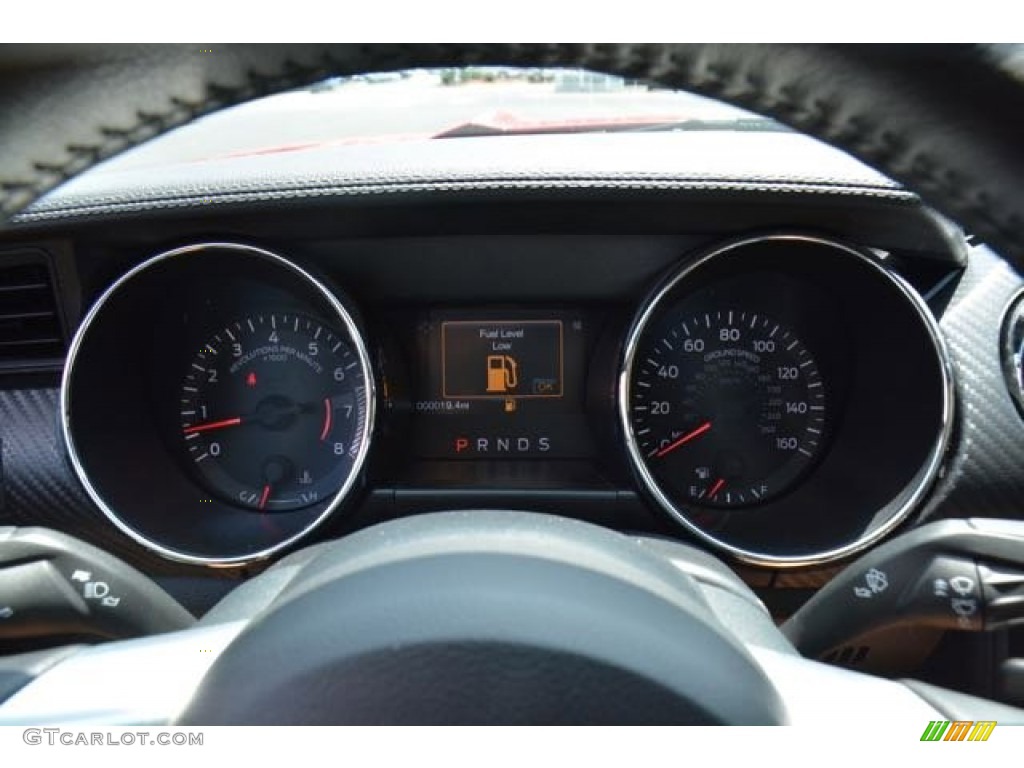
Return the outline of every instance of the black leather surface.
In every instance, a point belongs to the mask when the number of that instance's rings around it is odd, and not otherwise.
[[[83,220],[109,219],[142,212],[177,211],[199,208],[224,213],[264,203],[278,205],[291,201],[338,204],[351,199],[388,200],[430,197],[432,202],[475,194],[555,195],[587,192],[619,196],[647,193],[731,196],[738,201],[776,199],[794,203],[842,198],[847,206],[855,200],[878,207],[898,208],[919,205],[916,197],[857,161],[796,132],[693,132],[646,133],[641,140],[629,134],[502,136],[499,153],[492,138],[399,142],[351,146],[316,145],[296,151],[224,157],[161,166],[158,173],[146,164],[121,170],[118,159],[107,162],[102,173],[88,174],[57,189],[14,218],[17,224],[53,224]]]
[[[1024,111],[1018,107],[1023,90],[1019,50],[1008,46],[889,46],[676,44],[504,45],[461,44],[453,45],[333,45],[213,46],[210,54],[195,46],[106,46],[42,48],[6,47],[0,54],[0,183],[2,215],[11,216],[48,189],[95,163],[197,115],[262,94],[310,82],[334,74],[418,66],[485,63],[582,66],[704,93],[768,114],[845,149],[906,184],[945,213],[973,230],[1018,264],[1024,259],[1024,201],[1018,193],[1024,174]]]

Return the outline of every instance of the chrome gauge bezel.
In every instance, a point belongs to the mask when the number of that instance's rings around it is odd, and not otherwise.
[[[1001,323],[1000,347],[1003,376],[1008,390],[1020,415],[1024,418],[1024,288],[1020,288],[1007,304]]]
[[[920,295],[900,276],[889,269],[868,251],[835,240],[797,233],[780,233],[734,239],[700,253],[671,272],[645,301],[631,324],[623,347],[617,381],[617,405],[618,419],[632,470],[644,493],[696,538],[746,564],[779,569],[801,568],[822,565],[846,558],[871,546],[897,528],[924,500],[940,472],[953,430],[955,403],[953,369],[945,341],[937,321]],[[898,496],[903,501],[882,520],[851,540],[830,548],[792,555],[740,547],[703,529],[692,521],[687,510],[674,502],[664,491],[648,466],[634,433],[630,410],[634,371],[641,341],[651,322],[657,317],[668,299],[677,295],[677,290],[710,262],[730,255],[737,250],[758,244],[787,242],[815,245],[831,249],[838,255],[859,260],[873,270],[899,292],[919,318],[933,346],[941,374],[942,401],[939,428],[925,462]]]
[[[271,251],[250,245],[227,242],[202,242],[162,252],[144,261],[114,281],[98,298],[83,319],[70,345],[61,383],[60,406],[60,431],[70,465],[89,497],[116,528],[147,549],[169,560],[208,567],[237,567],[264,560],[305,538],[338,511],[362,478],[372,441],[376,414],[376,398],[373,368],[365,340],[353,315],[336,294],[319,279],[292,261]],[[348,335],[363,372],[366,404],[359,427],[362,438],[348,476],[321,511],[297,532],[263,549],[238,555],[206,556],[184,551],[157,541],[136,529],[108,501],[86,469],[75,437],[73,424],[72,391],[78,359],[94,324],[112,299],[131,286],[136,279],[155,267],[176,259],[193,258],[212,251],[227,252],[264,260],[291,273],[332,311],[334,317],[327,318]]]

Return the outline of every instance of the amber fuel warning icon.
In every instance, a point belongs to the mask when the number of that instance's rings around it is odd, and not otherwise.
[[[486,392],[491,393],[504,393],[514,390],[518,385],[518,365],[515,359],[508,355],[488,355],[487,360],[487,383]]]

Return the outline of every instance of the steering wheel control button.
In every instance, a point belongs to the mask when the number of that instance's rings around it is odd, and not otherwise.
[[[196,621],[185,609],[147,577],[111,555],[65,534],[41,528],[0,528],[0,640],[14,638],[59,638],[65,636],[91,636],[108,639],[140,636],[189,628]]]

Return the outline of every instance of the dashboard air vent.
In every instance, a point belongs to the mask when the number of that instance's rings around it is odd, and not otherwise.
[[[63,332],[51,274],[47,262],[41,258],[16,256],[11,259],[0,257],[0,371],[54,369],[62,365],[65,348]]]

